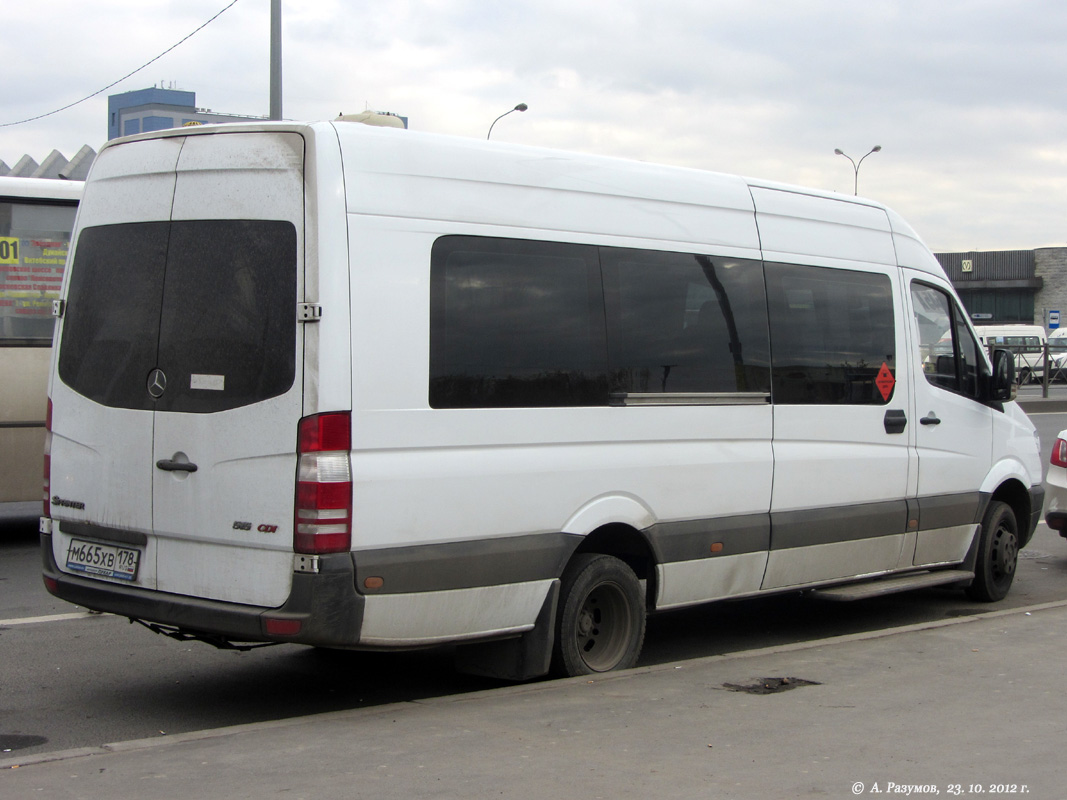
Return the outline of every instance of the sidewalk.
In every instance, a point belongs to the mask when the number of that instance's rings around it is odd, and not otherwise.
[[[978,786],[987,798],[1021,793],[1036,800],[1067,797],[1061,759],[1067,735],[1067,691],[1061,678],[1067,631],[1067,601],[897,629],[632,670],[592,679],[579,678],[105,746],[100,748],[0,761],[0,798],[78,798],[362,798],[756,798],[916,796],[915,784],[938,789],[942,798]],[[777,686],[767,678],[791,678],[793,688],[761,695],[729,690],[726,685]]]

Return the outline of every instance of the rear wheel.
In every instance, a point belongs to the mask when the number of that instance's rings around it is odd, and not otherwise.
[[[554,672],[571,676],[590,674],[632,667],[636,662],[642,646],[645,630],[645,614],[642,588],[634,572],[623,562],[615,557],[599,554],[578,554],[563,574],[553,654]]]
[[[986,602],[999,601],[1007,595],[1015,576],[1019,546],[1018,523],[1011,507],[1001,501],[992,501],[986,511],[982,525],[974,580],[966,592],[971,599]]]

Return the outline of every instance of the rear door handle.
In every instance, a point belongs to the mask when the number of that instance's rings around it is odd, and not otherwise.
[[[941,421],[934,412],[929,412],[927,416],[922,417],[920,420],[920,424],[925,426],[928,425],[939,425]]]
[[[199,469],[195,463],[164,459],[157,461],[156,465],[158,469],[174,472],[181,471],[193,473]]]

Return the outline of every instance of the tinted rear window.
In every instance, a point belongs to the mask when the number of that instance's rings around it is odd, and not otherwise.
[[[295,379],[297,249],[294,225],[280,221],[214,220],[123,224],[86,229],[81,233],[74,259],[59,361],[60,378],[79,393],[110,407],[196,412],[213,412],[246,405],[286,393]],[[158,367],[166,376],[166,389],[156,400],[148,393],[148,376]]]

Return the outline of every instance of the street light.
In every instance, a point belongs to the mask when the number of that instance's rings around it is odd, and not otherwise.
[[[505,116],[515,111],[524,112],[528,109],[527,103],[520,103],[512,109],[496,118],[491,125],[487,134],[487,140],[489,139],[492,130],[496,123]]]
[[[881,145],[876,145],[857,162],[855,161],[840,149],[835,149],[834,153],[845,157],[851,162],[854,168],[854,195],[858,195],[858,174],[859,168],[865,158],[873,153],[880,152],[882,148]]]

